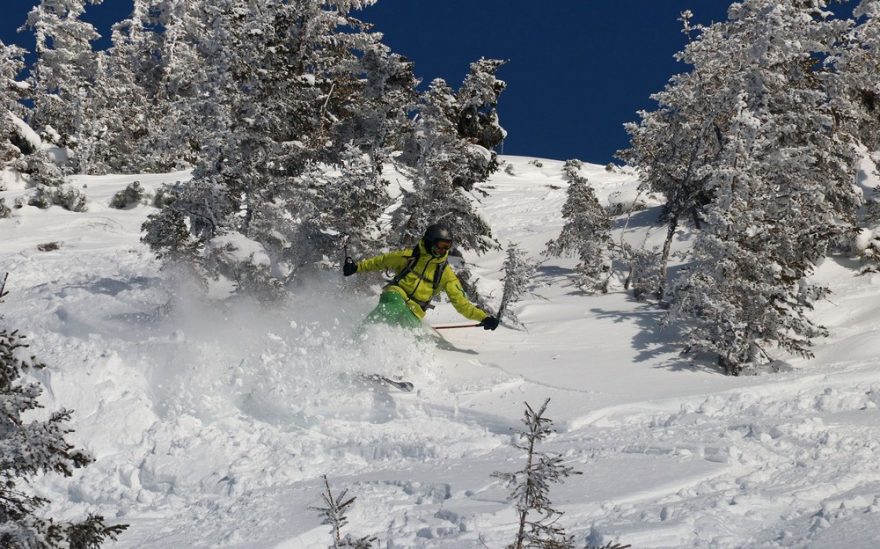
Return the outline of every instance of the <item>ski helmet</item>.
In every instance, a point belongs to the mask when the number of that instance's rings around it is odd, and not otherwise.
[[[423,238],[425,248],[433,255],[438,257],[448,252],[452,245],[453,238],[452,233],[446,225],[434,224],[427,228]]]

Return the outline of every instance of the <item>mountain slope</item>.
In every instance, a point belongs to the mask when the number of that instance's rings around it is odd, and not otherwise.
[[[449,330],[449,349],[378,327],[361,343],[349,336],[376,299],[346,292],[349,281],[331,277],[309,281],[291,302],[272,310],[244,300],[203,300],[186,282],[164,273],[137,238],[149,205],[121,211],[106,207],[114,193],[136,179],[148,190],[188,175],[80,177],[90,210],[82,214],[25,207],[0,222],[0,270],[11,272],[4,317],[31,334],[34,351],[51,366],[42,376],[48,410],[63,406],[75,409],[73,441],[91,451],[98,461],[69,480],[46,477],[35,488],[53,500],[52,513],[77,516],[93,510],[132,525],[114,547],[323,547],[329,543],[328,529],[308,506],[320,505],[321,474],[357,498],[346,532],[375,535],[393,547],[502,547],[512,539],[515,518],[504,489],[490,473],[520,468],[523,456],[511,445],[525,401],[536,405],[551,397],[549,413],[560,431],[546,445],[584,473],[553,489],[553,499],[566,514],[560,522],[581,541],[630,543],[635,547],[874,547],[880,540],[880,374],[876,333],[880,327],[878,275],[856,277],[844,260],[827,259],[816,276],[835,290],[830,300],[817,305],[816,315],[833,333],[818,344],[813,361],[782,356],[792,371],[737,379],[681,359],[669,333],[653,329],[663,312],[648,303],[634,301],[616,285],[608,296],[583,296],[567,278],[575,259],[548,260],[539,268],[532,294],[515,308],[528,330]],[[558,161],[503,157],[511,172],[499,171],[488,184],[480,208],[501,243],[516,242],[535,258],[559,231],[566,187]],[[659,245],[666,230],[656,225],[658,205],[648,199],[648,209],[615,220],[616,236],[637,244]],[[635,199],[633,174],[585,164],[583,170],[603,203]],[[464,259],[475,264],[481,290],[498,300],[503,250]],[[357,372],[376,372],[413,381],[418,391],[409,395],[362,382]],[[433,325],[461,320],[446,302],[426,317]],[[11,181],[7,204],[25,192],[21,182]],[[39,252],[38,245],[57,241],[59,249]]]

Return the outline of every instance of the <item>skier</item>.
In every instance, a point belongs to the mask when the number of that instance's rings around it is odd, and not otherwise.
[[[423,237],[412,250],[401,250],[370,258],[356,263],[351,257],[346,257],[343,266],[343,276],[350,276],[357,272],[386,270],[390,269],[396,272],[396,276],[385,286],[378,305],[367,317],[366,322],[379,322],[413,328],[420,326],[427,309],[434,308],[429,302],[441,291],[445,291],[456,310],[468,319],[479,321],[484,330],[495,330],[500,321],[469,302],[465,295],[460,282],[448,262],[448,253],[452,246],[453,240],[451,231],[443,225],[435,224],[428,227]]]

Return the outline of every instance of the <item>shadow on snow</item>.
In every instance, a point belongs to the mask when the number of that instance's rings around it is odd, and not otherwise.
[[[682,351],[681,330],[678,326],[665,325],[661,322],[666,313],[654,303],[636,300],[630,296],[626,300],[640,304],[633,310],[629,311],[609,310],[594,307],[591,311],[599,319],[610,319],[616,323],[634,322],[640,329],[632,339],[631,346],[638,352],[634,358],[637,363],[662,359],[654,367],[665,368],[671,371],[702,371],[723,374],[722,370],[715,364],[683,358],[678,354]],[[662,357],[674,353],[675,357]]]

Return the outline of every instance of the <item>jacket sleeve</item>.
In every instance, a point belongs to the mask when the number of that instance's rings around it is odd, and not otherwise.
[[[468,299],[463,289],[459,280],[453,271],[451,267],[447,266],[441,278],[441,284],[454,307],[462,316],[475,321],[481,321],[486,318],[488,314],[471,303]]]
[[[405,266],[407,262],[407,256],[405,256],[405,250],[399,250],[363,260],[357,263],[357,268],[358,272],[375,271],[379,271],[391,269],[399,273]]]

